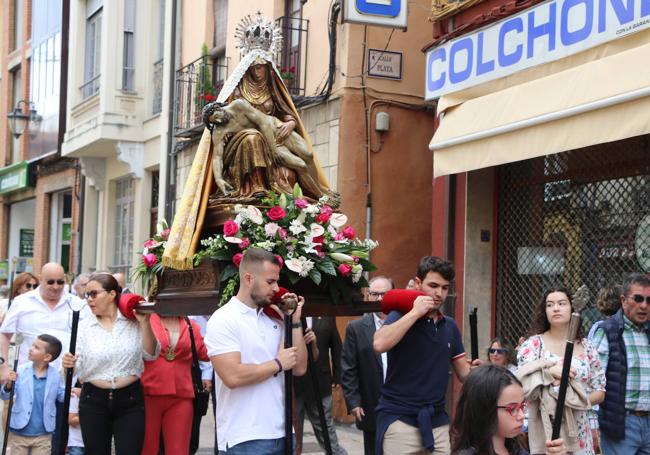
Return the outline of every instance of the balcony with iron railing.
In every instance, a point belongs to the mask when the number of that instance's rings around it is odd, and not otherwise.
[[[174,131],[176,137],[194,137],[200,135],[203,129],[202,110],[205,105],[215,100],[220,89],[223,84],[223,80],[213,81],[212,73],[227,74],[227,65],[212,64],[208,55],[201,57],[176,71],[176,88]]]
[[[298,96],[305,94],[307,59],[306,51],[308,43],[308,32],[309,20],[288,16],[284,16],[276,19],[276,25],[282,29],[283,43],[279,58],[279,68],[286,86],[291,95]]]

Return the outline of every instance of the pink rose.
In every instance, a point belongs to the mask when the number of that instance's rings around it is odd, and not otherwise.
[[[277,259],[280,265],[280,268],[282,268],[284,263],[284,261],[282,257],[283,256],[277,255],[274,256],[277,258]]]
[[[234,236],[239,230],[239,227],[236,222],[232,220],[227,220],[229,221],[226,221],[223,227],[223,231],[225,236],[230,237]]]
[[[151,249],[149,248],[155,247],[159,245],[159,244],[160,243],[153,239],[150,239],[144,242],[144,248]]]
[[[300,209],[304,209],[308,207],[309,204],[308,203],[305,199],[299,198],[297,199],[295,199],[294,203],[296,207]]]
[[[329,216],[328,217],[332,215],[333,211],[333,209],[329,206],[328,205],[324,205],[321,209],[321,214],[325,214]]]
[[[344,240],[345,238],[344,234],[342,232],[338,232],[335,237],[335,240],[338,241]]]
[[[325,224],[328,220],[329,221],[331,215],[321,213],[316,216],[315,221],[321,224]]]
[[[235,265],[238,269],[243,258],[243,254],[242,253],[238,253],[233,256],[232,261]]]
[[[170,232],[170,228],[165,228],[160,234],[160,235],[163,240],[167,240],[169,236]]]
[[[340,264],[337,268],[340,274],[345,277],[349,275],[351,273],[352,269],[353,268],[349,265],[347,264]]]
[[[287,236],[287,232],[284,228],[280,227],[277,231],[277,235],[281,238],[279,239],[285,240]]]
[[[243,238],[241,242],[238,245],[241,250],[247,249],[249,245],[250,247],[250,240],[247,238]]]
[[[281,220],[286,216],[286,212],[279,206],[275,206],[268,210],[267,213],[268,218],[272,220],[273,221],[277,221]]]
[[[354,228],[350,226],[348,226],[343,230],[342,234],[343,232],[344,237],[351,240],[355,238],[356,234]]]
[[[143,256],[143,263],[149,268],[153,267],[157,262],[157,258],[155,254],[151,253],[148,254],[144,255]]]

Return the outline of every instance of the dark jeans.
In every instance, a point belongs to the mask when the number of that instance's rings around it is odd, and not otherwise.
[[[56,411],[55,430],[52,436],[52,444],[51,455],[58,455],[57,452],[61,444],[61,439],[63,436],[63,411],[64,407],[62,402],[55,402],[56,407]]]
[[[112,390],[100,389],[89,383],[83,384],[79,407],[79,415],[83,440],[86,453],[93,455],[111,455],[111,441],[114,435],[116,455],[129,455],[140,454],[143,446],[145,413],[144,408],[144,397],[141,383],[138,381],[133,384],[121,389]]]

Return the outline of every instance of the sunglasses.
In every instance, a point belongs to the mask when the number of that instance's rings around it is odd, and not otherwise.
[[[85,293],[85,295],[86,299],[90,298],[95,299],[99,293],[105,292],[109,292],[108,291],[101,289],[99,290],[93,290]]]
[[[36,289],[38,285],[39,284],[33,283],[28,283],[30,282],[24,284],[24,285],[26,289]]]
[[[65,281],[62,279],[57,280],[51,279],[49,280],[47,280],[46,283],[48,285],[53,285],[56,283],[57,285],[61,285],[61,286],[65,284]]]
[[[504,355],[507,353],[507,349],[501,348],[491,348],[487,350],[489,354],[497,354]]]
[[[640,304],[645,301],[647,303],[646,304],[650,305],[650,296],[644,296],[639,294],[635,294],[627,297],[630,298],[635,302],[639,304]]]
[[[504,406],[495,406],[499,409],[504,409],[510,416],[515,417],[520,410],[525,414],[527,413],[529,405],[528,401],[524,401],[520,403],[515,403]]]
[[[383,298],[383,297],[385,294],[385,292],[381,292],[369,291],[368,294],[370,297],[377,298]]]

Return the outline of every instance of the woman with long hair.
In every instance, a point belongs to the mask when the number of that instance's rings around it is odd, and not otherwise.
[[[509,370],[501,366],[492,364],[485,364],[472,370],[464,381],[451,431],[452,437],[452,455],[525,455],[529,454],[519,444],[517,440],[523,425],[527,406],[521,383]],[[546,441],[546,454],[566,454],[563,440]]]
[[[74,368],[79,380],[83,383],[79,406],[79,418],[86,453],[97,455],[111,455],[111,441],[114,436],[116,455],[132,455],[142,453],[145,427],[144,396],[141,381],[145,360],[154,360],[159,355],[160,346],[153,333],[150,323],[150,315],[133,312],[135,320],[128,318],[119,311],[118,306],[122,290],[114,277],[108,273],[96,273],[91,275],[86,287],[86,297],[92,314],[79,323],[76,355],[65,353],[62,362],[64,368]]]
[[[535,311],[528,338],[518,349],[518,377],[524,381],[523,367],[536,361],[540,368],[539,372],[553,379],[549,387],[559,387],[562,370],[568,328],[573,310],[571,295],[567,288],[557,287],[545,292]],[[571,378],[576,380],[583,389],[583,393],[588,399],[585,410],[570,409],[577,425],[577,436],[570,441],[566,441],[568,448],[578,455],[591,455],[595,453],[589,422],[589,415],[587,411],[590,407],[603,401],[605,394],[605,376],[598,353],[593,346],[584,336],[583,330],[580,326],[575,340],[571,368]],[[531,447],[539,446],[539,440],[535,441],[539,436],[533,431],[534,419],[540,420],[545,417],[534,416],[531,408],[529,436]]]
[[[22,272],[15,277],[12,283],[11,290],[11,296],[13,300],[19,295],[26,293],[37,288],[39,284],[38,278],[32,274],[28,272]]]

